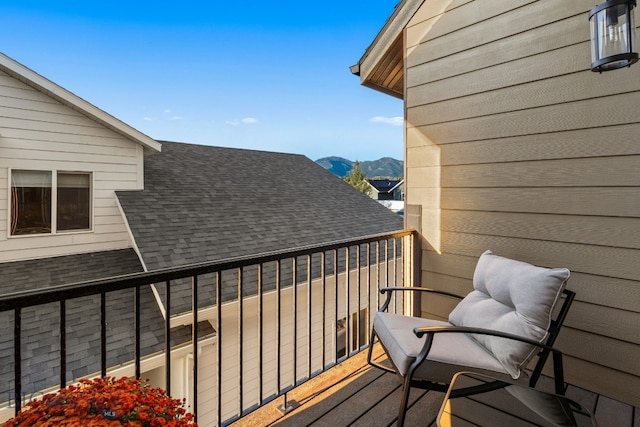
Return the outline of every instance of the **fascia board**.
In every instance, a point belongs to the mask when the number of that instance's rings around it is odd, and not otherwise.
[[[361,84],[365,85],[370,74],[375,67],[385,55],[391,46],[404,29],[424,1],[425,0],[402,0],[396,7],[393,13],[389,18],[370,46],[367,49],[357,64],[351,67],[351,72],[360,76]]]

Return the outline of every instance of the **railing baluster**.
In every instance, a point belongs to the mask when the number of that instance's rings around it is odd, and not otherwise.
[[[338,357],[339,336],[338,332],[339,310],[339,305],[338,301],[339,297],[338,289],[339,285],[338,274],[338,253],[337,249],[333,249],[333,266],[334,288],[334,329],[333,333],[335,334],[334,359],[334,364],[337,364],[339,358]]]
[[[322,370],[324,370],[326,366],[326,270],[326,252],[322,250],[321,255],[321,267],[322,293],[322,305],[321,309],[322,317]]]
[[[282,390],[281,383],[281,359],[282,355],[281,342],[281,276],[281,261],[277,259],[276,264],[275,278],[276,284],[276,308],[277,312],[276,323],[276,358],[277,380],[276,386],[278,394],[280,394]]]
[[[263,264],[258,264],[257,275],[257,291],[259,296],[258,317],[258,329],[259,351],[259,367],[258,365],[259,373],[259,404],[262,405],[263,401],[263,350],[264,352],[263,343],[263,279],[262,275],[263,269]]]
[[[295,387],[297,383],[297,349],[298,345],[297,340],[297,257],[294,255],[292,263],[292,274],[293,316],[293,386]]]
[[[171,307],[171,303],[170,280],[167,280],[165,288],[166,290],[165,301],[166,305],[165,310],[165,388],[169,397],[171,394],[171,326],[170,321]]]
[[[198,337],[199,333],[198,328],[198,276],[192,276],[192,310],[193,314],[192,327],[193,362],[193,393],[191,401],[192,405],[192,411],[197,423],[198,401]]]
[[[359,243],[356,247],[356,275],[357,297],[357,303],[355,327],[356,341],[356,345],[355,349],[358,350],[360,349],[360,335],[361,321],[360,317],[361,297],[361,276],[360,271],[361,265],[360,261],[361,249]]]
[[[106,319],[106,293],[101,291],[100,298],[101,327],[101,339],[100,337],[101,345],[101,376],[105,378],[107,371],[107,364],[106,357],[107,359],[106,344],[106,326],[107,322]]]
[[[385,239],[385,278],[386,278],[385,282],[385,286],[392,286],[389,282],[389,239]],[[395,314],[396,311],[396,306],[394,303],[393,308]]]
[[[307,292],[307,301],[308,323],[308,378],[311,378],[312,374],[312,294],[311,290],[312,284],[312,257],[310,253],[307,257],[307,277],[308,281]]]
[[[21,350],[21,326],[22,312],[20,306],[14,310],[14,387],[15,415],[17,416],[21,409],[22,391],[22,386],[21,361],[22,357]]]
[[[371,284],[371,243],[367,241],[367,255],[367,275],[366,298],[366,316],[367,322],[366,326],[365,335],[367,341],[366,345],[371,345],[373,344],[368,342],[369,338],[369,332],[371,329],[370,325],[371,321]]]
[[[140,286],[136,286],[135,289],[134,301],[135,331],[134,356],[135,354],[135,378],[140,380],[141,376],[141,338],[140,334],[141,324],[141,290]]]
[[[379,239],[376,243],[376,294],[375,292],[376,298],[376,312],[380,307],[380,268],[381,270],[380,261],[380,241]]]
[[[221,271],[216,271],[216,288],[215,292],[216,298],[216,320],[217,352],[217,413],[218,425],[222,425],[222,345],[222,306],[221,283]]]
[[[60,311],[60,321],[59,325],[60,333],[60,388],[64,388],[66,385],[66,300],[62,299],[60,302],[59,313]]]
[[[345,358],[348,358],[351,352],[350,340],[351,336],[350,301],[350,252],[350,246],[347,246],[345,252],[345,280],[346,300],[345,304],[346,308],[345,313]]]
[[[238,305],[239,303],[238,316],[239,333],[238,342],[238,353],[239,357],[238,364],[238,374],[239,392],[238,399],[240,411],[238,415],[242,416],[244,404],[243,399],[243,342],[244,338],[243,333],[243,299],[242,294],[243,272],[243,268],[241,267],[237,269],[238,281]]]
[[[397,257],[397,239],[393,237],[393,265],[394,269],[393,284],[392,286],[397,286],[398,273],[397,262],[398,264]],[[404,312],[404,295],[398,297],[399,292],[396,292],[396,298],[400,298],[401,312]],[[398,311],[397,304],[397,299],[396,302],[396,312]]]

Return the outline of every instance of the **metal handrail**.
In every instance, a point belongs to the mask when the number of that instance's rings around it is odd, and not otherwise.
[[[191,264],[182,266],[155,270],[151,272],[135,273],[103,279],[92,280],[40,289],[16,292],[8,294],[0,295],[0,312],[69,299],[126,289],[132,289],[140,285],[145,285],[221,271],[228,270],[271,262],[284,259],[343,248],[350,245],[371,243],[384,239],[392,239],[412,235],[416,231],[412,229],[407,229],[398,232],[370,235],[360,238],[339,240],[322,244],[304,246],[288,250],[274,251],[255,255],[236,257],[215,261]]]
[[[142,356],[140,338],[140,290],[143,286],[165,284],[165,319],[164,326],[165,388],[171,393],[171,319],[172,311],[171,290],[172,280],[191,279],[192,307],[199,307],[190,311],[192,330],[191,341],[193,356],[193,410],[197,417],[198,403],[198,313],[200,309],[197,296],[199,287],[198,276],[211,273],[215,274],[215,314],[217,325],[221,328],[223,302],[220,289],[222,272],[235,270],[238,276],[237,295],[233,301],[238,304],[238,330],[240,335],[237,363],[238,367],[237,378],[239,410],[234,417],[224,416],[222,410],[222,336],[217,332],[218,425],[225,425],[280,396],[284,395],[294,387],[347,358],[367,344],[360,341],[360,328],[366,331],[369,325],[362,325],[358,315],[352,330],[349,326],[352,285],[358,288],[353,297],[357,299],[358,310],[362,309],[360,292],[361,268],[367,268],[367,308],[371,302],[369,295],[372,287],[404,285],[395,282],[400,274],[404,282],[404,271],[398,272],[398,263],[412,262],[412,250],[404,246],[399,256],[397,242],[415,242],[416,230],[408,229],[395,232],[377,234],[249,256],[231,258],[141,273],[137,273],[41,289],[18,292],[0,296],[0,313],[13,310],[15,413],[20,412],[21,405],[23,365],[21,343],[23,309],[50,303],[59,303],[60,324],[51,326],[53,332],[59,327],[60,388],[67,385],[67,328],[70,324],[66,315],[68,299],[100,295],[100,349],[95,349],[100,358],[100,372],[96,375],[107,376],[106,295],[111,292],[128,289],[135,291],[133,296],[135,321],[134,327],[134,376],[140,378]],[[270,290],[277,294],[277,390],[275,395],[263,396],[262,378],[259,385],[259,401],[247,409],[243,402],[243,312],[246,296],[242,291],[248,284],[243,281],[243,268],[257,266],[260,278],[263,264],[276,263],[275,289]],[[344,294],[340,297],[346,301],[347,332],[344,343],[338,343],[337,332],[334,343],[345,345],[345,355],[326,361],[326,337],[334,332],[326,332],[326,291],[322,295],[322,366],[319,372],[312,372],[312,353],[321,350],[312,348],[312,314],[311,291],[312,282],[318,278],[312,274],[312,257],[320,255],[320,285],[324,290],[328,285],[326,277],[335,276],[333,294],[335,298],[335,323],[338,324],[338,273],[345,273]],[[295,318],[293,324],[293,342],[298,343],[298,329],[308,329],[306,364],[293,363],[293,383],[281,384],[280,371],[283,357],[281,345],[281,294],[289,288],[293,295],[293,312],[295,316],[299,307],[296,289],[303,285],[309,286],[306,292],[306,313],[299,327]],[[259,359],[260,373],[264,364],[262,347],[263,299],[265,292],[262,282],[259,278],[254,294],[259,298],[258,309],[260,346]],[[292,283],[282,283],[281,262],[292,259]],[[384,268],[386,277],[381,277],[380,268],[372,279],[371,264]],[[306,258],[306,272],[298,269],[297,260]],[[366,246],[366,267],[361,265],[361,249]],[[327,270],[325,256],[333,259],[333,268]],[[338,253],[342,251],[345,263],[338,268]],[[297,358],[298,344],[293,344],[294,362]],[[350,283],[350,272],[355,272],[356,284]],[[305,280],[299,281],[298,272],[304,273]],[[381,244],[386,252],[381,260]],[[355,266],[350,259],[350,255],[355,255]],[[390,278],[390,265],[393,266],[393,278]],[[353,344],[358,348],[351,352]],[[356,251],[348,250],[355,245]],[[375,253],[370,249],[375,245]]]

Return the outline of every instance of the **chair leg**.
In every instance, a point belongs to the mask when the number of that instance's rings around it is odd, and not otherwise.
[[[374,341],[376,336],[375,329],[372,327],[369,344],[367,360],[368,364],[372,364],[372,357]]]
[[[408,404],[408,402],[411,386],[411,378],[412,376],[409,372],[405,377],[403,383],[401,402],[400,403],[397,423],[397,427],[403,427]]]

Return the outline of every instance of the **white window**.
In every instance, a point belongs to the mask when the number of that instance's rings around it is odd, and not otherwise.
[[[11,170],[11,207],[10,222],[11,235],[54,234],[60,232],[91,230],[92,197],[91,192],[91,173],[82,172]]]

